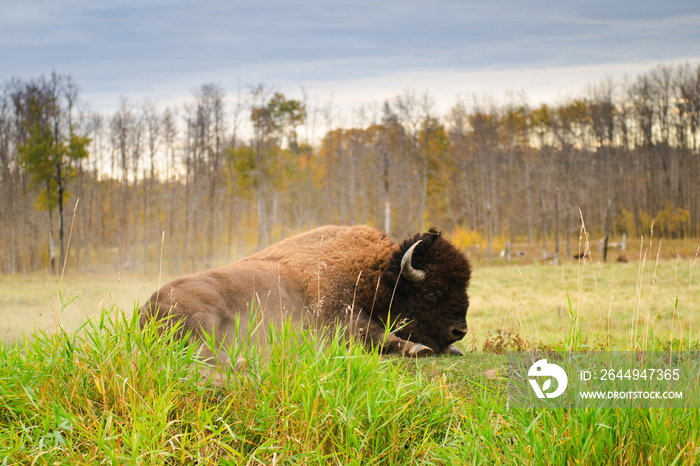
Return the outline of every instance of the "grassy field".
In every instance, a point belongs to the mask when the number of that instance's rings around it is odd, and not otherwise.
[[[62,306],[59,294],[60,276],[54,276],[44,273],[38,273],[23,275],[0,275],[0,335],[6,341],[11,341],[35,329],[53,331],[60,326],[70,331],[83,324],[88,318],[99,315],[104,307],[109,309],[114,306],[129,313],[133,310],[136,303],[145,301],[158,286],[159,280],[157,275],[152,276],[126,271],[127,272],[92,274],[74,274],[68,273],[64,276],[62,285],[64,294],[72,299],[70,305]],[[163,284],[175,278],[175,275],[164,275],[161,279]]]
[[[593,260],[579,261],[569,260],[558,266],[538,263],[488,265],[479,263],[475,266],[469,292],[471,304],[468,315],[469,333],[461,347],[468,350],[482,350],[485,342],[497,335],[499,330],[518,335],[528,342],[551,344],[562,342],[570,323],[570,305],[577,311],[585,341],[591,345],[609,344],[610,349],[631,349],[635,346],[634,329],[646,329],[648,322],[658,338],[679,338],[682,323],[684,340],[697,339],[697,327],[700,323],[700,275],[693,246],[680,241],[663,243],[646,244],[636,252],[628,251],[629,263],[604,262],[594,254]],[[130,272],[107,274],[67,274],[63,280],[64,293],[74,299],[70,305],[61,307],[58,293],[60,278],[41,273],[14,276],[0,275],[0,334],[7,342],[35,329],[53,331],[59,325],[70,331],[80,325],[89,317],[99,315],[102,309],[114,306],[130,314],[137,302],[144,302],[159,285],[158,274],[146,275]],[[669,254],[667,250],[685,252],[684,258]],[[163,275],[160,284],[172,280],[176,275]]]
[[[141,332],[130,317],[136,300],[144,301],[157,286],[158,278],[133,275],[66,275],[64,298],[59,300],[58,279],[41,275],[0,277],[0,309],[5,339],[13,340],[24,330],[38,329],[37,337],[0,348],[0,459],[6,464],[513,464],[695,464],[700,461],[700,411],[695,410],[649,409],[513,410],[506,401],[506,351],[517,349],[648,349],[696,347],[700,307],[700,276],[693,253],[681,258],[658,252],[657,244],[640,247],[637,258],[628,252],[629,262],[572,261],[559,266],[540,264],[476,266],[470,290],[469,335],[460,345],[467,352],[463,358],[443,357],[409,360],[369,355],[335,340],[320,347],[311,335],[299,335],[282,328],[275,337],[279,342],[266,358],[245,348],[235,348],[248,359],[246,372],[217,374],[214,382],[206,378],[211,373],[176,341],[159,337],[153,328]],[[91,315],[91,322],[74,332]]]

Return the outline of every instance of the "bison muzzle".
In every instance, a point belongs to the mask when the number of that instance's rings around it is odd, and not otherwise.
[[[287,239],[233,264],[175,280],[156,291],[140,309],[140,321],[143,326],[150,317],[175,319],[181,322],[183,333],[195,339],[213,334],[218,349],[216,355],[202,345],[201,351],[207,358],[228,361],[224,347],[251,330],[248,325],[257,318],[278,323],[288,320],[295,324],[325,328],[342,326],[350,337],[359,339],[367,349],[376,348],[383,352],[422,357],[434,353],[462,354],[453,344],[467,334],[466,316],[469,303],[467,291],[471,270],[468,258],[436,230],[418,234],[398,244],[381,231],[368,226],[326,226]]]

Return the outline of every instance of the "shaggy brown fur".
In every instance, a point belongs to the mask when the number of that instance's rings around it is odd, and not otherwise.
[[[305,325],[342,325],[348,328],[349,335],[358,337],[369,347],[375,346],[387,351],[416,356],[438,352],[459,353],[451,344],[463,337],[467,330],[465,318],[468,305],[466,290],[470,276],[470,266],[465,256],[435,231],[418,234],[398,245],[380,230],[366,226],[343,227],[325,226],[285,240],[234,264],[176,280],[159,289],[140,310],[142,324],[152,315],[160,317],[171,316],[183,320],[185,330],[190,330],[197,335],[214,331],[217,341],[224,343],[234,337],[235,321],[239,317],[239,333],[246,332],[253,304],[259,306],[264,319],[276,321],[289,318],[295,323],[301,322]],[[413,254],[412,267],[426,272],[422,282],[411,282],[401,275],[401,260],[408,249],[419,241]],[[386,336],[385,326],[396,330]]]

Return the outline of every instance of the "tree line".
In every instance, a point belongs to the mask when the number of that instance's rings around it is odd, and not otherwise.
[[[660,66],[628,80],[602,80],[560,103],[531,107],[524,96],[514,94],[499,102],[487,97],[459,100],[443,115],[437,113],[431,95],[406,91],[384,102],[363,104],[353,111],[351,125],[333,104],[312,105],[305,91],[296,99],[259,85],[229,96],[218,84],[203,84],[181,108],[160,108],[150,100],[136,103],[122,97],[117,110],[109,114],[91,111],[71,77],[55,73],[30,80],[11,79],[0,88],[0,268],[5,274],[60,267],[70,237],[70,266],[81,271],[130,268],[152,272],[164,250],[164,267],[181,273],[233,260],[290,235],[323,224],[369,223],[399,238],[434,225],[449,233],[463,246],[481,242],[490,250],[500,241],[536,243],[567,237],[580,228],[580,209],[589,231],[599,234],[645,235],[654,221],[654,232],[671,238],[700,236],[700,156],[698,145],[700,118],[700,66],[679,66]]]

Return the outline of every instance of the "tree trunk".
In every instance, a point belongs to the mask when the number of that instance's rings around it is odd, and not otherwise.
[[[488,260],[491,261],[493,260],[492,250],[493,242],[493,230],[492,211],[490,203],[486,205],[487,212],[488,234]]]
[[[51,275],[55,275],[56,272],[55,267],[55,252],[53,232],[52,217],[52,210],[48,209],[49,225],[49,245],[50,261]]]
[[[555,239],[555,257],[554,262],[556,266],[558,264],[559,252],[559,198],[560,196],[559,189],[557,186],[556,190],[555,203],[555,209],[554,213],[555,217],[555,233],[554,231]]]
[[[542,257],[544,260],[547,256],[546,243],[546,237],[547,233],[546,228],[546,215],[544,206],[543,195],[540,191],[539,203],[540,201],[541,217],[542,241]]]
[[[149,198],[147,185],[148,183],[146,175],[146,170],[144,170],[143,189],[143,199],[144,219],[144,223],[143,254],[144,252],[143,261],[143,268],[144,274],[148,274],[148,246],[150,239],[150,232],[152,230],[149,226],[149,222],[151,221],[149,209]],[[157,221],[157,215],[154,221]],[[153,174],[153,167],[152,172]]]
[[[64,190],[61,166],[60,164],[56,164],[56,179],[57,183],[58,205],[59,236],[60,251],[59,258],[60,258],[59,265],[61,268],[65,263],[64,231],[63,212],[63,196]]]
[[[383,155],[384,167],[383,173],[384,201],[384,230],[387,235],[391,236],[391,205],[390,196],[389,173],[389,162],[388,153],[385,152]]]
[[[265,220],[266,215],[265,210],[265,206],[264,199],[262,194],[263,193],[259,191],[256,196],[256,203],[258,222],[258,250],[264,249],[268,244],[266,223]]]
[[[603,249],[603,259],[604,263],[607,259],[608,243],[609,236],[606,234],[604,238]]]
[[[531,193],[531,176],[529,163],[526,158],[525,165],[525,187],[526,197],[527,215],[528,237],[528,244],[531,245],[533,244],[533,219]]]

